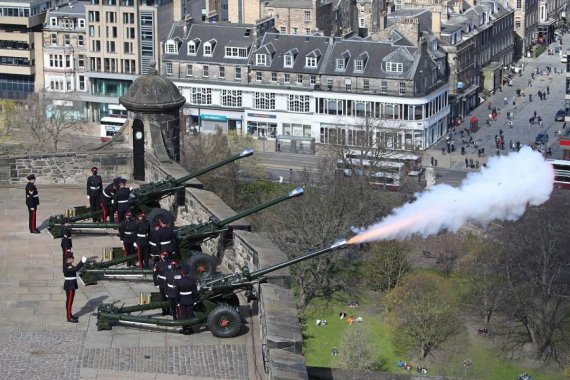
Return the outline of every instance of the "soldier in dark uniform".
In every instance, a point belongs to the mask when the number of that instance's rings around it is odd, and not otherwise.
[[[135,254],[135,247],[134,247],[136,231],[136,224],[132,217],[131,211],[125,211],[125,219],[121,223],[119,227],[119,236],[124,248],[125,256],[130,256]],[[126,265],[131,266],[130,260]]]
[[[152,264],[153,266],[157,263],[159,262],[159,257],[160,251],[158,247],[160,228],[160,223],[158,223],[150,229],[149,234],[149,239],[150,251],[149,253],[152,260]]]
[[[122,178],[119,183],[119,187],[115,193],[114,204],[117,211],[118,222],[121,222],[124,218],[126,211],[130,209],[129,201],[130,199],[130,189],[126,187],[126,180]]]
[[[103,222],[107,223],[107,217],[109,217],[109,222],[114,224],[114,206],[113,208],[114,201],[114,197],[116,192],[119,187],[120,178],[118,177],[113,180],[110,184],[106,186],[102,193]]]
[[[194,309],[194,303],[198,301],[198,294],[196,282],[194,279],[189,276],[190,268],[187,264],[181,265],[180,272],[181,278],[176,281],[176,286],[178,297],[177,297],[180,313],[180,319],[190,319],[194,317],[193,311]],[[192,330],[190,326],[184,326],[179,332],[186,335],[192,334]]]
[[[176,281],[181,278],[178,268],[178,260],[171,259],[166,271],[166,296],[170,303],[170,313],[174,320],[178,320],[178,310],[177,306],[178,302],[178,293],[176,285]]]
[[[153,271],[153,277],[155,286],[159,289],[160,297],[161,301],[167,301],[166,294],[166,273],[168,270],[169,260],[167,252],[161,252],[159,256],[159,260],[154,264]],[[170,314],[169,308],[165,307],[167,308],[162,308],[162,316]]]
[[[70,226],[69,219],[65,218],[63,222],[62,233],[61,246],[62,250],[63,264],[65,264],[68,252],[71,252],[72,246],[72,230]]]
[[[28,208],[29,214],[29,229],[30,233],[41,233],[36,229],[37,209],[38,205],[40,204],[38,192],[35,183],[36,178],[34,174],[32,174],[28,176],[27,175],[28,183],[25,190],[26,196],[26,204]]]
[[[139,263],[139,268],[149,269],[149,253],[150,249],[149,240],[150,225],[148,221],[145,216],[144,212],[141,211],[137,216],[136,225],[136,235],[135,242]]]
[[[78,318],[72,314],[72,307],[75,294],[75,290],[78,288],[77,279],[77,273],[83,266],[87,259],[83,256],[80,263],[74,267],[73,264],[74,258],[72,252],[68,252],[66,262],[63,267],[64,283],[63,288],[66,293],[66,309],[67,321],[73,323],[78,323]]]
[[[177,238],[176,233],[173,227],[169,226],[163,219],[159,219],[160,226],[160,232],[158,235],[158,247],[161,252],[165,251],[169,253],[171,257],[176,258],[177,256],[176,250],[177,242]]]
[[[87,180],[86,190],[87,192],[87,197],[89,200],[91,213],[98,212],[101,208],[102,182],[102,178],[97,173],[98,170],[97,167],[92,167],[91,170],[92,174]],[[93,216],[93,222],[96,222],[100,220],[99,216]]]

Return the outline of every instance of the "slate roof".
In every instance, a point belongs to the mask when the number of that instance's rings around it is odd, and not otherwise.
[[[258,48],[251,54],[250,63],[253,70],[264,71],[274,71],[298,73],[313,73],[317,74],[326,58],[326,53],[329,49],[330,38],[321,36],[295,35],[290,34],[266,33],[260,43]],[[273,53],[268,57],[266,66],[256,65],[256,54],[261,53],[265,53],[269,48],[273,49]],[[318,59],[316,68],[306,68],[305,57],[314,54],[321,55]],[[284,56],[291,53],[294,57],[293,67],[284,67]]]
[[[70,16],[75,16],[81,18],[86,18],[85,9],[85,1],[79,1],[71,4],[67,3],[58,5],[57,9],[53,8],[48,11],[48,17],[57,17]],[[49,18],[46,18],[47,22],[49,23]]]
[[[181,61],[206,63],[229,64],[235,64],[242,65],[247,63],[249,57],[237,58],[239,57],[225,58],[225,47],[244,47],[249,49],[248,55],[251,55],[251,49],[255,40],[254,33],[255,26],[244,24],[237,25],[229,24],[196,23],[189,26],[186,33],[184,33],[184,22],[180,21],[173,24],[167,39],[164,42],[171,40],[178,42],[178,54],[163,54],[163,59]],[[203,44],[208,41],[216,42],[211,56],[204,56]],[[197,48],[196,54],[188,55],[188,42],[196,40]]]
[[[389,43],[373,41],[355,41],[337,40],[322,71],[323,74],[332,75],[344,75],[377,78],[400,79],[413,79],[418,56],[418,48],[414,47],[395,46]],[[403,63],[403,73],[386,72],[386,62]],[[366,53],[368,58],[365,61],[364,71],[359,72],[354,70],[355,59],[361,59]],[[345,71],[338,71],[336,68],[336,59],[340,59],[346,56],[348,52],[348,59],[345,64]]]
[[[273,0],[268,2],[264,7],[283,8],[288,8],[309,9],[313,9],[313,4],[312,0]]]

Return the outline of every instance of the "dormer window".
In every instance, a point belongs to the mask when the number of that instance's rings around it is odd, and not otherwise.
[[[85,28],[85,19],[79,19],[78,22],[78,27],[81,28]]]
[[[348,62],[350,58],[350,54],[347,49],[347,51],[346,51],[340,55],[340,57],[335,60],[335,70],[338,71],[345,71],[347,67]]]
[[[188,55],[195,55],[197,52],[198,47],[199,43],[199,40],[191,40],[193,41],[189,41],[187,45]]]
[[[387,62],[386,65],[386,71],[389,72],[402,73],[403,71],[403,64],[400,62]]]
[[[358,59],[354,61],[354,71],[361,72],[363,71],[364,65],[364,61],[360,59]]]
[[[306,67],[311,68],[316,68],[317,66],[317,58],[315,57],[306,57]]]
[[[345,69],[345,60],[341,58],[337,58],[339,59],[336,59],[336,70],[339,71],[344,71]]]
[[[57,18],[53,17],[51,17],[50,20],[50,26],[57,26]]]
[[[167,40],[165,44],[165,53],[168,54],[177,54],[178,52],[178,44],[173,40]]]
[[[213,51],[215,47],[216,41],[213,39],[204,43],[203,54],[205,56],[211,56],[213,55]]]
[[[267,56],[264,54],[256,54],[256,65],[265,66],[266,66],[267,60]]]
[[[287,54],[285,55],[284,56],[284,67],[289,68],[293,67],[293,58],[292,54]]]

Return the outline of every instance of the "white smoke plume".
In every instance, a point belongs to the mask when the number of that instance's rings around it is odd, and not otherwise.
[[[552,166],[538,153],[525,146],[517,153],[512,153],[507,156],[495,157],[488,160],[487,167],[483,167],[480,172],[470,173],[458,187],[441,184],[434,186],[431,191],[416,194],[417,199],[412,203],[408,203],[396,209],[381,221],[367,228],[353,231],[358,235],[349,240],[349,244],[377,240],[405,239],[417,234],[425,237],[447,230],[456,232],[466,223],[471,222],[486,226],[494,220],[516,220],[523,215],[528,205],[537,206],[547,201],[553,189],[554,174]]]

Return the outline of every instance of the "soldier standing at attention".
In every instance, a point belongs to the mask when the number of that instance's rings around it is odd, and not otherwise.
[[[66,293],[66,309],[67,321],[71,323],[78,323],[78,318],[72,314],[72,307],[75,294],[75,290],[78,288],[77,279],[77,273],[83,266],[87,259],[83,256],[80,263],[74,267],[73,264],[74,258],[73,254],[70,250],[67,254],[66,262],[63,267],[64,283],[63,288]]]
[[[150,226],[148,221],[145,216],[145,213],[141,211],[137,216],[136,225],[136,234],[135,245],[137,252],[139,263],[139,268],[149,269],[149,251],[150,250],[149,239]]]
[[[66,257],[69,252],[71,252],[72,246],[72,230],[70,226],[69,219],[65,218],[63,221],[61,246],[63,257],[63,262],[65,265],[66,259]]]
[[[135,241],[136,227],[135,221],[132,219],[132,215],[131,211],[125,211],[125,219],[121,223],[119,229],[119,234],[121,242],[123,245],[126,258],[127,257],[135,254],[135,250],[134,245]],[[126,265],[131,266],[131,262],[129,260]]]
[[[103,222],[107,223],[107,217],[109,217],[109,222],[114,224],[114,211],[113,209],[114,197],[119,185],[120,178],[115,178],[110,184],[106,186],[102,192],[102,196]]]
[[[149,254],[153,261],[153,265],[156,265],[159,261],[159,257],[160,251],[158,247],[160,228],[161,228],[160,223],[158,223],[152,227],[149,232],[149,240],[150,250]]]
[[[97,167],[92,167],[91,170],[92,175],[87,179],[87,183],[86,187],[87,193],[87,197],[89,200],[91,213],[95,213],[99,211],[101,206],[102,184],[102,178],[97,173],[98,170]],[[93,216],[93,222],[97,222],[99,220],[99,216]]]
[[[36,228],[37,210],[37,206],[40,205],[38,192],[35,183],[36,178],[34,174],[30,174],[32,175],[27,176],[28,182],[25,189],[26,197],[26,204],[28,208],[29,214],[29,231],[36,234],[40,233]]]
[[[178,293],[176,285],[177,280],[182,279],[178,269],[178,260],[171,259],[166,271],[166,296],[170,303],[170,313],[174,320],[178,320],[178,310],[177,306],[178,302]]]
[[[180,279],[176,280],[176,287],[178,296],[177,299],[180,311],[180,319],[184,320],[194,318],[193,310],[194,308],[194,303],[198,301],[198,294],[196,282],[194,279],[189,276],[190,267],[185,264],[180,267]],[[186,335],[192,334],[192,330],[190,326],[183,326],[179,333]]]
[[[159,261],[154,264],[153,271],[153,275],[155,286],[158,287],[161,301],[167,301],[166,292],[166,272],[168,271],[169,261],[168,262],[169,257],[167,252],[161,252],[159,256]],[[164,316],[170,314],[169,307],[164,307],[166,308],[162,308],[162,315]]]
[[[116,210],[117,210],[118,222],[120,222],[124,219],[126,210],[129,210],[130,189],[126,187],[126,179],[121,179],[119,183],[119,187],[115,193],[114,202]]]
[[[176,257],[176,244],[177,240],[176,233],[173,227],[172,227],[167,224],[165,219],[159,219],[160,226],[160,232],[158,235],[158,247],[161,252],[165,251],[169,253],[171,257]]]

